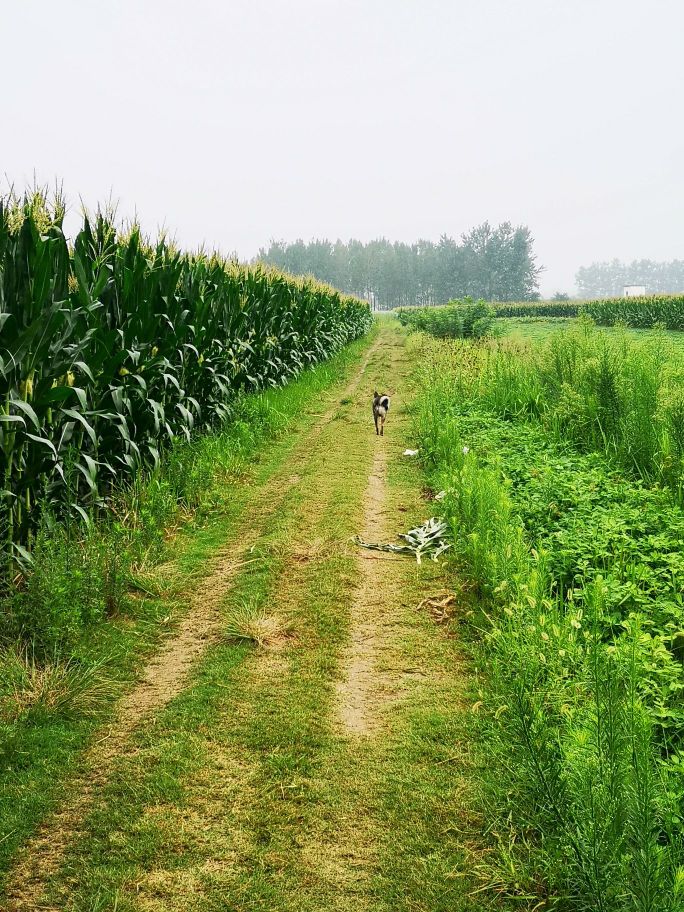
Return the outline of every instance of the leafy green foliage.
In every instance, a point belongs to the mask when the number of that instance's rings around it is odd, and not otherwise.
[[[48,654],[52,649],[73,647],[85,627],[115,615],[125,606],[132,554],[131,548],[123,546],[123,538],[115,529],[74,523],[70,527],[52,522],[45,514],[34,540],[31,570],[23,584],[1,601],[0,637],[5,641],[19,635],[41,654]]]
[[[643,339],[636,340],[625,332],[608,333],[595,330],[590,322],[580,321],[568,330],[557,332],[530,348],[505,342],[483,353],[482,369],[472,379],[472,391],[488,409],[505,418],[514,419],[525,416],[539,418],[558,440],[569,439],[582,451],[603,451],[616,459],[624,470],[639,477],[665,485],[681,496],[684,473],[684,400],[681,383],[684,372],[684,361],[675,347],[663,333],[657,331]]]
[[[293,243],[273,242],[259,253],[259,259],[295,274],[310,274],[350,293],[371,297],[383,309],[404,306],[432,305],[468,295],[489,300],[523,300],[536,298],[540,271],[533,250],[534,242],[529,228],[505,222],[495,228],[486,222],[462,236],[459,241],[445,235],[436,243],[424,239],[411,244],[378,239],[365,244],[353,239],[346,242],[317,239],[305,244],[301,239]]]
[[[671,911],[681,906],[684,882],[680,865],[684,830],[684,779],[681,772],[684,741],[682,650],[684,643],[683,560],[681,550],[684,516],[666,492],[624,475],[603,453],[580,453],[573,437],[563,439],[563,425],[546,426],[538,420],[544,387],[541,373],[526,372],[535,355],[526,348],[501,353],[462,343],[429,345],[421,359],[421,394],[415,424],[434,486],[447,491],[443,503],[463,570],[477,585],[488,610],[481,662],[488,671],[480,694],[488,759],[487,787],[497,830],[508,830],[516,864],[506,855],[496,876],[506,879],[516,870],[515,891],[526,877],[529,891],[551,892],[563,908]]]
[[[453,301],[446,305],[436,307],[408,308],[401,309],[398,313],[400,322],[411,329],[428,333],[439,338],[480,338],[486,336],[492,329],[495,314],[491,306],[482,301],[474,302],[467,299],[462,302]]]
[[[583,303],[582,310],[594,319],[597,324],[611,326],[621,323],[636,328],[651,328],[659,324],[671,330],[684,330],[684,295],[653,295],[640,297],[615,298],[587,301]]]

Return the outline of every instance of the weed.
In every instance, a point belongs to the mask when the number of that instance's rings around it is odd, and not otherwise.
[[[469,298],[462,302],[454,301],[442,306],[414,307],[400,309],[398,313],[400,322],[413,330],[419,330],[440,338],[483,338],[492,332],[495,314],[492,307],[483,301],[473,303]]]
[[[487,673],[478,704],[485,755],[483,788],[493,829],[502,834],[498,861],[481,872],[483,879],[516,896],[522,886],[567,907],[608,912],[627,909],[669,912],[678,908],[682,877],[679,867],[684,829],[680,761],[684,729],[682,668],[674,648],[684,617],[682,594],[684,515],[664,490],[647,486],[647,466],[656,466],[663,429],[656,416],[665,374],[658,335],[641,346],[618,334],[610,340],[585,323],[536,350],[497,343],[485,349],[464,344],[426,344],[420,370],[422,391],[414,417],[421,449],[434,489],[446,491],[442,501],[462,569],[478,586],[488,618],[480,648]]]

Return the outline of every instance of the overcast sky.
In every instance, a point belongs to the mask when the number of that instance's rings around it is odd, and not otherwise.
[[[113,0],[0,0],[2,94],[0,98],[0,173],[18,189],[33,181],[61,181],[73,209],[114,196],[123,217],[137,212],[146,229],[165,224],[184,246],[208,245],[249,258],[271,238],[437,239],[442,232],[456,236],[485,220],[529,224],[544,272],[542,292],[573,291],[576,268],[598,258],[684,258],[684,144],[682,43],[684,32],[684,3],[677,0],[356,0]]]

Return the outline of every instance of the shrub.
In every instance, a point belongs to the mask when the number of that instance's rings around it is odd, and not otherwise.
[[[450,302],[446,305],[434,307],[406,308],[398,310],[399,322],[411,329],[425,332],[440,338],[482,338],[491,333],[494,320],[494,312],[491,306],[482,301],[474,303],[468,300],[463,302]]]

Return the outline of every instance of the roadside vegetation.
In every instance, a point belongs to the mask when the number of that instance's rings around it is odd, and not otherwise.
[[[597,325],[612,326],[624,325],[637,329],[650,329],[660,325],[669,330],[684,330],[684,295],[652,295],[652,296],[587,300],[507,301],[479,301],[478,305],[487,306],[495,320],[494,332],[501,327],[500,321],[509,318],[552,321],[565,320],[583,315],[592,319]],[[430,326],[453,326],[457,331],[433,334],[460,337],[465,334],[459,330],[459,313],[466,315],[473,306],[472,298],[466,298],[453,300],[444,305],[416,308],[412,307],[399,309],[400,319],[407,324],[431,332]]]
[[[416,341],[420,395],[415,408],[415,429],[432,488],[443,492],[442,509],[452,527],[458,572],[471,582],[481,607],[470,624],[481,673],[473,697],[479,709],[484,812],[499,843],[498,861],[481,873],[485,887],[556,909],[674,911],[684,903],[684,716],[682,712],[684,635],[681,491],[684,467],[679,437],[682,361],[661,331],[640,342],[626,332],[609,334],[586,322],[531,346],[505,339],[488,343]]]

